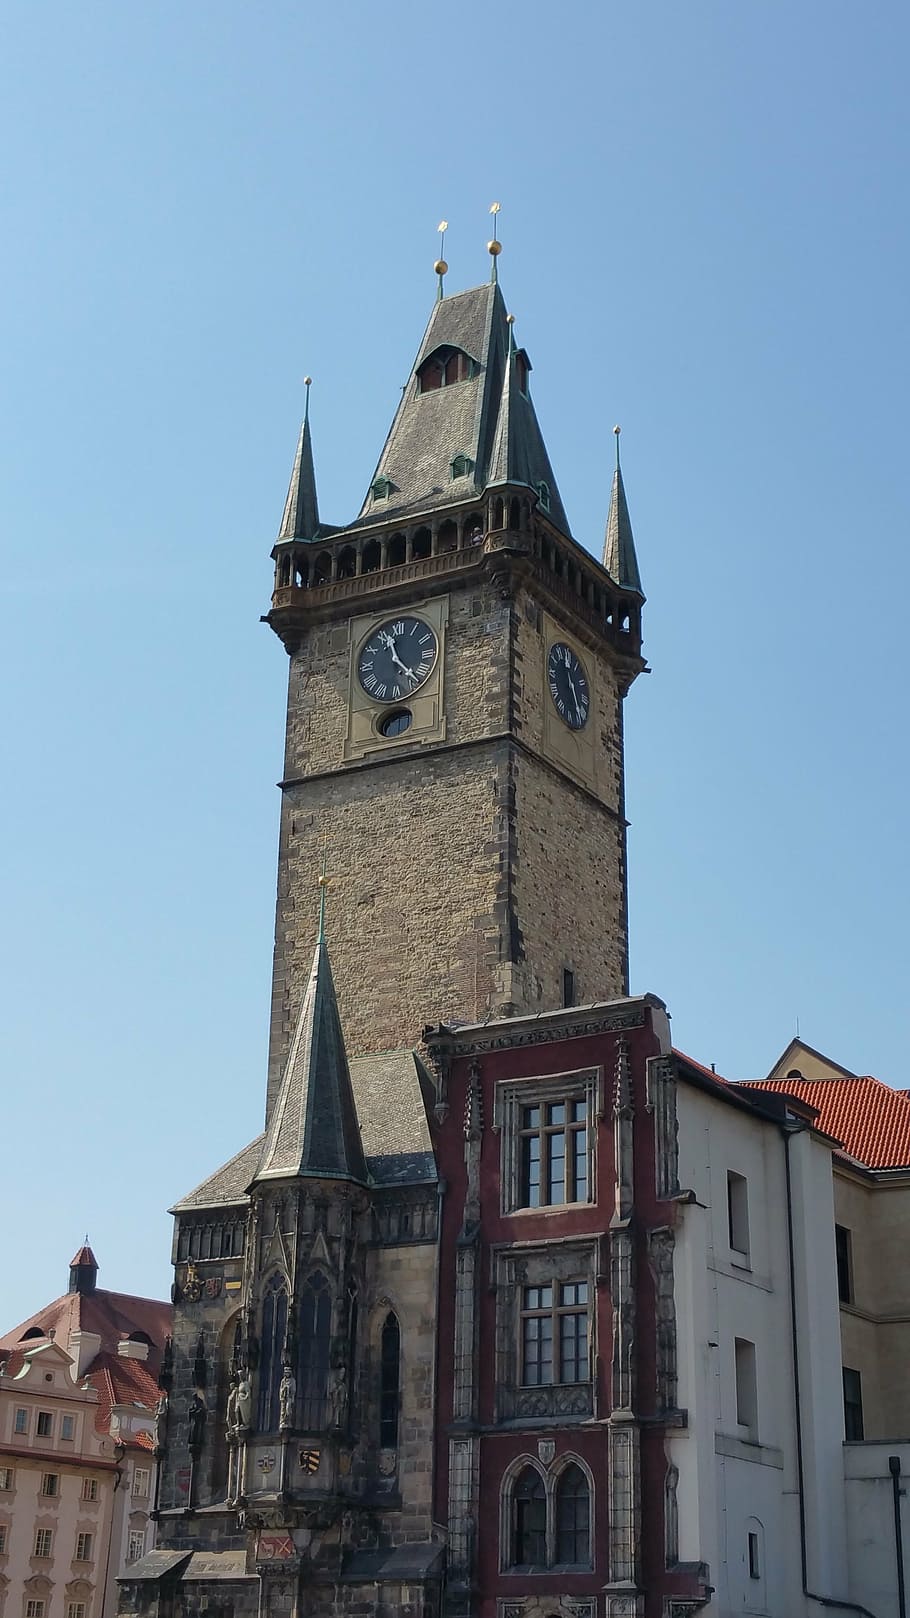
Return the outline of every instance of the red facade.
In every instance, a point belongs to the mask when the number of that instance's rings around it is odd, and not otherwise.
[[[691,1600],[701,1594],[694,1570],[666,1565],[664,1431],[682,1420],[675,1408],[675,1343],[659,1315],[655,1247],[672,1240],[675,1209],[675,1128],[661,1132],[658,1076],[666,1065],[666,1016],[659,1002],[650,997],[480,1027],[433,1030],[427,1041],[442,1096],[435,1141],[444,1195],[440,1269],[435,1517],[450,1526],[450,1611],[495,1618],[506,1601],[517,1616],[529,1600],[566,1601],[583,1614],[662,1614],[667,1596]],[[570,1457],[588,1481],[589,1542],[571,1527],[584,1519],[585,1504],[561,1503],[559,1480]],[[585,1165],[580,1139],[541,1141],[534,1134],[541,1117],[566,1118],[568,1108],[585,1122]],[[549,1362],[540,1370],[538,1318],[529,1309],[544,1299],[554,1303]],[[568,1337],[586,1337],[587,1367],[560,1361],[567,1333],[558,1298],[570,1296]],[[528,1505],[514,1498],[516,1470],[537,1497]],[[564,1161],[573,1151],[580,1164],[575,1184]],[[555,1182],[537,1163],[554,1152]],[[587,1313],[571,1307],[580,1294]]]

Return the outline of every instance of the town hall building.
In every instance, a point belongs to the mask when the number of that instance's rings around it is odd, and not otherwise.
[[[780,1386],[809,1326],[792,1320],[788,1274],[762,1247],[755,1202],[769,1162],[769,1204],[784,1221],[783,1175],[794,1202],[789,1255],[812,1248],[819,1289],[835,1270],[833,1222],[825,1226],[832,1146],[811,1106],[727,1085],[673,1053],[664,1003],[629,991],[623,703],[642,659],[642,587],[616,446],[601,563],[573,536],[531,399],[531,369],[498,286],[496,241],[490,282],[461,293],[439,295],[361,509],[345,527],[321,520],[307,410],[273,556],[274,585],[268,621],[290,658],[265,1129],[174,1207],[175,1331],[159,1372],[157,1546],[121,1580],[121,1611],[153,1618],[410,1614],[416,1618],[682,1618],[697,1611],[808,1612],[812,1588],[837,1607],[847,1584],[838,1477],[843,1428],[824,1431],[823,1409],[841,1410],[837,1295],[830,1301],[830,1356],[803,1376],[800,1433],[814,1445],[812,1468],[788,1446],[793,1414],[782,1393],[779,1433],[758,1390],[775,1375],[753,1307],[771,1297]],[[718,1318],[710,1371],[692,1301],[722,1269],[742,1322]],[[717,1465],[740,1481],[718,1532]],[[714,1218],[703,1143],[708,1113],[715,1129]]]

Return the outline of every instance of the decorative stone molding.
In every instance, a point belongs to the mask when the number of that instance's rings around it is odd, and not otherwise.
[[[678,1166],[678,1126],[676,1096],[676,1066],[673,1056],[662,1056],[648,1059],[646,1067],[647,1106],[654,1116],[656,1181],[656,1192],[659,1198],[670,1198],[679,1194]]]
[[[603,1070],[599,1066],[559,1074],[502,1081],[494,1088],[493,1129],[501,1134],[501,1211],[508,1214],[521,1206],[521,1186],[520,1121],[522,1108],[535,1103],[567,1099],[586,1100],[588,1116],[589,1166],[588,1180],[589,1198],[593,1200],[596,1186],[596,1122],[603,1116],[604,1102]]]
[[[491,1249],[491,1276],[496,1294],[495,1375],[495,1420],[584,1419],[594,1413],[594,1378],[585,1382],[526,1387],[520,1386],[520,1325],[521,1293],[524,1286],[555,1285],[577,1279],[588,1281],[589,1364],[594,1365],[596,1317],[593,1301],[598,1249],[596,1240],[573,1240],[526,1248],[512,1245]]]
[[[641,1525],[639,1430],[633,1422],[621,1423],[611,1418],[608,1434],[608,1457],[610,1481],[610,1507],[609,1546],[610,1584],[614,1586],[631,1586],[633,1590],[637,1584]],[[609,1612],[635,1614],[639,1609],[634,1606],[609,1608]],[[635,1601],[639,1598],[629,1591],[610,1599]]]
[[[597,1618],[597,1597],[547,1596],[534,1595],[519,1599],[501,1597],[497,1599],[497,1618],[552,1618]]]
[[[675,1233],[669,1226],[650,1230],[648,1238],[648,1255],[655,1286],[657,1396],[659,1407],[662,1411],[675,1410],[677,1403],[678,1382],[677,1371],[677,1337],[674,1286],[674,1261]]]
[[[631,1228],[625,1225],[611,1230],[611,1296],[613,1309],[612,1410],[630,1411],[634,1408],[636,1387],[636,1315],[634,1238]]]

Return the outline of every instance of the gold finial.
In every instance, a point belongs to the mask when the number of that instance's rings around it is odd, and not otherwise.
[[[434,265],[434,269],[439,279],[438,298],[442,299],[444,295],[444,277],[449,267],[444,257],[445,245],[445,235],[448,228],[448,222],[443,218],[437,228],[441,238],[440,249],[440,255]]]
[[[497,216],[501,209],[501,203],[497,201],[490,206],[489,212],[493,217],[493,236],[487,245],[489,253],[492,259],[491,278],[494,282],[498,279],[497,270],[497,259],[502,250],[501,244],[497,238]]]
[[[515,317],[513,313],[509,313],[506,317],[507,325],[512,326],[515,321]]]

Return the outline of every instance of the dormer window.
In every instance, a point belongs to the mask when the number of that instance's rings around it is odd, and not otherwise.
[[[447,346],[441,346],[424,360],[417,372],[417,388],[419,393],[433,391],[468,379],[475,374],[475,363],[465,351]]]
[[[372,498],[375,501],[387,500],[393,488],[391,481],[386,476],[379,476],[374,481],[371,487]]]
[[[529,375],[531,368],[531,364],[526,352],[523,348],[516,353],[515,360],[516,375],[520,391],[526,398],[529,393]]]
[[[547,513],[550,509],[550,490],[549,485],[545,482],[541,481],[537,486],[538,503],[541,509]]]
[[[459,453],[451,460],[451,475],[453,480],[466,476],[473,470],[473,461],[465,454]]]

